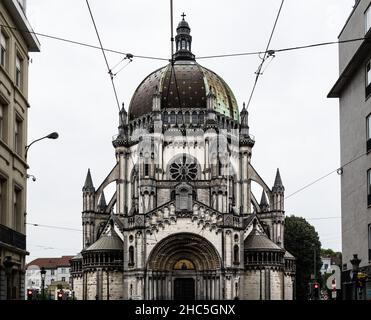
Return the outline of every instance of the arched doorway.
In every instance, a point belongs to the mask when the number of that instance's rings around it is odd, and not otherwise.
[[[148,259],[145,292],[145,299],[165,299],[186,300],[205,299],[221,299],[220,263],[220,257],[214,246],[206,239],[198,235],[190,233],[179,233],[167,237],[159,242],[152,251]]]

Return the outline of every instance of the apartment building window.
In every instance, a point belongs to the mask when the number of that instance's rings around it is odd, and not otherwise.
[[[8,38],[7,37],[3,31],[1,31],[0,34],[0,63],[5,69],[7,62],[8,42]]]
[[[367,152],[371,151],[371,114],[366,118],[367,134],[367,143],[366,141]]]
[[[13,225],[15,230],[20,231],[21,229],[21,220],[22,215],[21,210],[21,189],[20,189],[17,187],[14,188],[13,197]]]
[[[371,224],[369,224],[368,227],[368,260],[371,261]]]
[[[366,11],[365,14],[365,28],[366,26],[365,33],[366,33],[370,30],[371,24],[371,6],[369,6]]]
[[[21,89],[22,87],[22,81],[23,71],[22,73],[23,62],[22,58],[18,55],[16,57],[16,62],[15,79],[15,83],[17,87]]]
[[[7,190],[7,181],[4,177],[0,176],[0,224],[6,224],[6,208]]]
[[[371,206],[371,169],[369,169],[367,173],[368,185],[367,183],[368,189],[368,206]]]
[[[51,275],[55,275],[55,270],[53,269],[51,269]]]
[[[62,277],[62,282],[65,282],[65,277]]]
[[[23,121],[17,115],[16,117],[14,133],[14,149],[17,154],[22,155],[22,129]]]
[[[0,103],[0,138],[1,140],[5,140],[4,137],[6,131],[5,126],[6,122],[5,115],[5,105],[4,105]]]
[[[366,97],[367,99],[370,95],[371,93],[371,61],[370,59],[366,65]]]

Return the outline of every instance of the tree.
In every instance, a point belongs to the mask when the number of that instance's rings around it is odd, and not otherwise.
[[[312,283],[311,275],[314,274],[314,264],[316,271],[315,277],[320,284],[321,285],[320,269],[322,264],[320,257],[321,251],[321,245],[318,234],[313,226],[308,223],[304,218],[291,216],[285,218],[285,248],[296,257],[296,299],[301,300],[307,300],[310,294],[310,283]]]

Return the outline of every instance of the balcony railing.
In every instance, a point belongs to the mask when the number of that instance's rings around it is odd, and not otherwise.
[[[26,236],[10,228],[3,225],[0,225],[0,242],[6,243],[7,244],[19,248],[17,249],[25,250],[26,248]]]

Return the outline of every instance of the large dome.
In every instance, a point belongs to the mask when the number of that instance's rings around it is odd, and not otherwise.
[[[235,120],[239,120],[239,112],[237,103],[233,93],[224,80],[214,72],[200,65],[196,62],[191,60],[177,60],[172,67],[170,64],[155,71],[145,78],[136,90],[132,98],[129,108],[129,119],[133,120],[151,112],[152,110],[153,97],[157,89],[161,95],[161,109],[186,108],[206,108],[206,98],[211,89],[216,98],[215,111],[223,115],[231,118]]]

